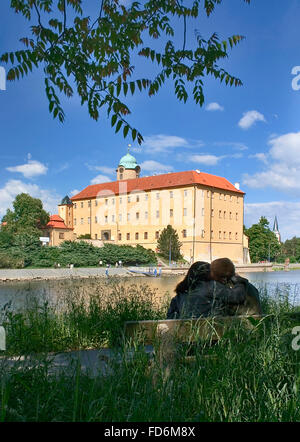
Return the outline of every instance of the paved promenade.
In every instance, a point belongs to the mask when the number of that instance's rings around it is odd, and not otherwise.
[[[22,280],[45,279],[60,279],[74,277],[82,278],[89,277],[106,277],[106,268],[74,268],[73,269],[65,268],[51,269],[53,268],[45,269],[0,269],[0,281],[7,280]],[[129,276],[132,274],[125,268],[113,268],[108,269],[109,276]]]
[[[26,356],[6,357],[0,355],[0,370],[3,372],[8,371],[9,368],[25,368],[29,369],[34,367],[49,366],[49,374],[57,374],[64,372],[70,375],[75,374],[79,363],[82,372],[92,377],[96,377],[99,375],[107,375],[111,373],[113,363],[120,363],[125,356],[128,361],[134,356],[134,350],[127,350],[126,355],[122,354],[117,350],[106,348],[102,348],[100,349],[95,349],[74,351],[59,353],[31,354]],[[147,345],[144,349],[149,356],[153,355],[153,346]]]

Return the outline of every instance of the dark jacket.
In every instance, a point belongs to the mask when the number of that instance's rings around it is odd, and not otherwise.
[[[200,281],[195,288],[180,292],[172,299],[167,315],[167,319],[178,319],[193,318],[213,316],[227,316],[227,311],[230,306],[244,304],[246,297],[246,287],[244,282],[238,282],[231,288],[212,279],[211,281]]]

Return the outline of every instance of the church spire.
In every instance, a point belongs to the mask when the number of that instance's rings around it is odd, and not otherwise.
[[[281,236],[279,230],[277,217],[275,214],[275,218],[273,227],[273,231],[277,238],[280,243],[281,240]]]

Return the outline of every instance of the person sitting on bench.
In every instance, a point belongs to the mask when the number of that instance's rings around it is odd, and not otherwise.
[[[227,258],[220,258],[210,263],[200,261],[193,264],[190,268],[184,280],[179,283],[175,289],[176,295],[171,301],[167,314],[167,319],[183,319],[216,316],[228,316],[231,307],[245,304],[248,280],[235,275],[235,268],[233,263]],[[229,281],[232,281],[232,287],[229,287]]]

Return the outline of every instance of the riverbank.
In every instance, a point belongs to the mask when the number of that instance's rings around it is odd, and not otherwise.
[[[148,272],[149,267],[111,267],[107,269],[103,267],[96,268],[90,267],[88,268],[60,268],[56,269],[52,268],[28,269],[0,269],[0,283],[4,282],[40,280],[67,279],[73,278],[76,279],[81,279],[95,277],[107,278],[107,271],[109,276],[124,277],[137,277],[135,276],[145,277],[145,275],[141,273],[134,273],[129,270],[132,269]],[[236,265],[236,269],[237,273],[264,272],[274,271],[271,263],[265,263],[263,264],[258,264]],[[189,267],[177,267],[161,267],[161,271],[162,275],[185,275]]]
[[[0,421],[47,422],[53,421],[124,422],[215,422],[298,421],[300,401],[299,352],[293,348],[292,341],[297,339],[290,333],[294,325],[284,318],[295,309],[280,296],[275,301],[265,293],[261,293],[264,313],[273,315],[274,320],[265,319],[256,324],[255,329],[233,329],[223,337],[217,345],[210,346],[208,342],[199,342],[194,359],[187,362],[185,358],[188,347],[178,348],[178,357],[175,368],[166,381],[160,374],[157,357],[148,364],[153,352],[144,347],[139,339],[127,344],[121,339],[125,320],[154,319],[165,317],[166,307],[160,310],[154,302],[154,294],[149,291],[142,297],[139,289],[130,289],[127,293],[121,288],[111,290],[104,305],[100,297],[93,297],[88,304],[71,297],[68,312],[55,311],[46,303],[43,309],[37,305],[20,314],[6,314],[3,323],[7,332],[7,352],[0,359],[1,394],[0,399]]]

